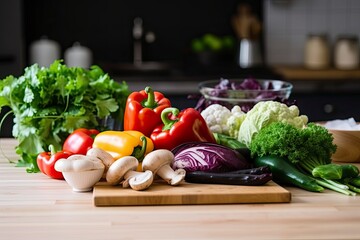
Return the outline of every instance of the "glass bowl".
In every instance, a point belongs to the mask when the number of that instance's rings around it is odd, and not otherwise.
[[[288,100],[292,91],[293,86],[291,83],[279,80],[253,79],[223,79],[219,80],[211,80],[200,82],[198,86],[201,93],[205,101],[205,106],[216,103],[228,107],[230,110],[233,106],[237,105],[241,107],[242,111],[247,112],[258,102],[271,100],[284,101]],[[257,84],[253,85],[255,80]]]

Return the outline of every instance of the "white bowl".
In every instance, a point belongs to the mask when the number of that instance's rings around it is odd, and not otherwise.
[[[71,186],[73,191],[76,192],[85,192],[92,191],[94,185],[98,182],[99,182],[102,177],[104,171],[103,167],[102,169],[91,170],[87,171],[73,172],[63,172],[63,175],[67,183]]]

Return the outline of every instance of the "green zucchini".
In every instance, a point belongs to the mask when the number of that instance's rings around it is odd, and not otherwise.
[[[315,179],[311,178],[312,177],[306,175],[301,172],[293,165],[287,161],[283,158],[275,156],[261,156],[263,157],[258,157],[254,159],[254,163],[256,167],[265,166],[269,166],[273,175],[273,180],[280,184],[282,183],[296,186],[303,189],[314,192],[320,192],[324,190],[324,188],[317,184]]]

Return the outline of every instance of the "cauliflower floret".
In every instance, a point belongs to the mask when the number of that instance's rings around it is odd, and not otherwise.
[[[297,106],[293,105],[289,107],[285,104],[279,102],[273,101],[263,101],[258,103],[248,112],[247,111],[246,117],[240,127],[238,138],[238,140],[248,146],[250,145],[251,141],[255,134],[268,125],[273,122],[285,122],[290,124],[298,128],[302,128],[306,125],[308,121],[308,117],[305,115],[299,115],[300,112]]]
[[[219,104],[211,104],[201,112],[202,117],[204,118],[210,130],[214,133],[228,134],[229,133],[229,129],[227,125],[227,121],[228,119],[231,115],[231,111],[227,108]]]
[[[231,115],[227,120],[227,125],[229,130],[229,134],[228,135],[235,138],[238,138],[238,135],[240,127],[246,116],[246,113],[241,110],[240,106],[236,105],[231,110]]]

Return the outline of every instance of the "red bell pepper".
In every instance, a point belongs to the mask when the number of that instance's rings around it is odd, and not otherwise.
[[[134,92],[129,95],[127,99],[124,116],[124,130],[135,130],[140,132],[144,134],[145,136],[150,137],[150,135],[154,129],[156,127],[162,123],[161,118],[161,112],[166,108],[170,107],[171,103],[169,99],[164,97],[162,93],[154,91],[150,87],[146,87],[145,90],[141,90],[140,92]]]
[[[79,154],[86,155],[87,151],[92,147],[94,141],[94,137],[99,133],[99,131],[95,129],[91,129],[79,128],[74,131],[67,137],[63,145],[63,151],[70,152],[75,154]]]
[[[55,152],[54,153],[54,148],[51,144],[50,147],[50,152],[43,152],[37,155],[37,164],[41,172],[50,177],[56,179],[64,179],[62,172],[57,172],[54,168],[55,163],[60,159],[65,158],[67,158],[72,155],[72,153],[63,151]]]
[[[179,145],[186,142],[190,142],[194,141],[199,142],[208,142],[215,143],[216,141],[212,133],[206,123],[204,119],[198,111],[193,108],[188,108],[180,112],[178,108],[167,108],[161,112],[161,117],[163,124],[154,129],[154,130],[150,137],[153,141],[155,149],[166,149],[170,150]]]

